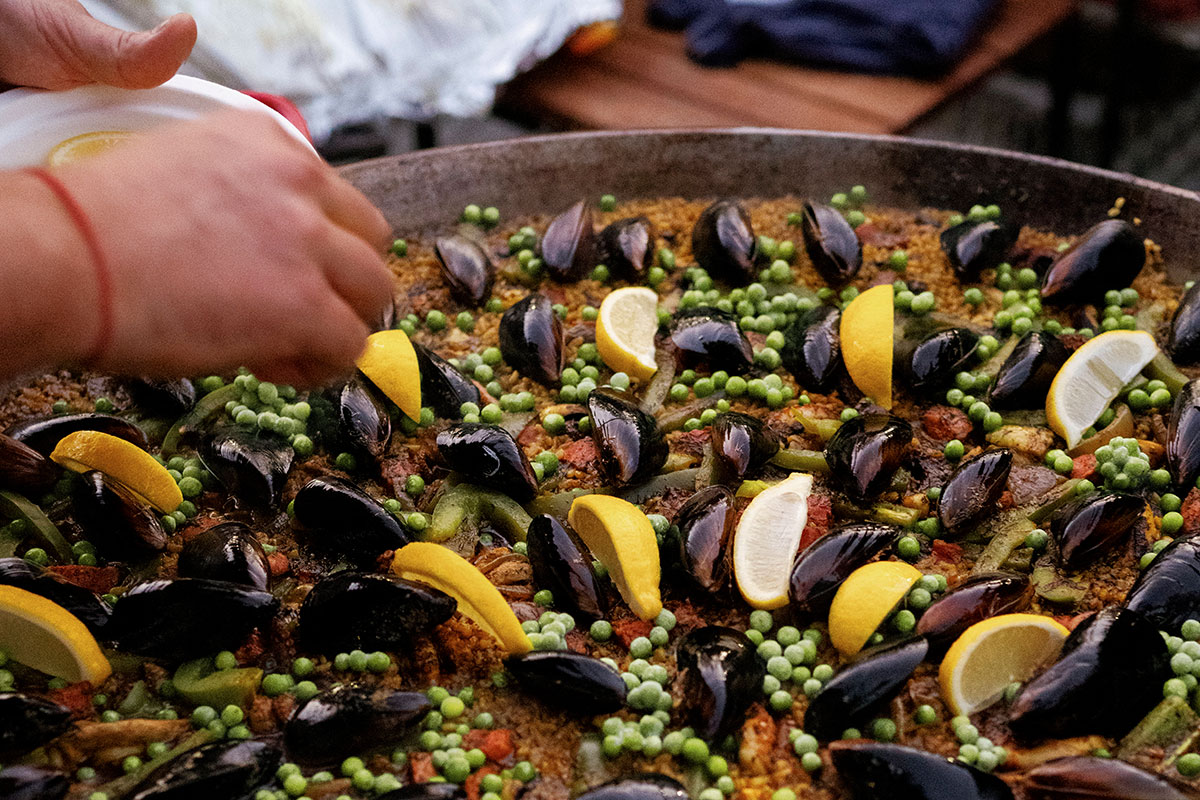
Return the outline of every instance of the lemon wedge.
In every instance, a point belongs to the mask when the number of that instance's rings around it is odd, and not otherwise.
[[[567,519],[595,557],[607,568],[619,592],[636,616],[644,620],[654,619],[661,611],[662,605],[659,586],[661,571],[657,540],[651,522],[638,507],[620,498],[604,495],[593,494],[578,497],[572,502]]]
[[[406,333],[401,329],[375,332],[368,337],[366,347],[355,363],[358,369],[412,420],[416,421],[420,418],[421,403],[420,376],[416,352]]]
[[[789,581],[793,558],[798,548],[807,519],[807,502],[813,486],[813,477],[805,473],[794,473],[785,480],[756,494],[741,516],[734,535],[732,555],[733,569],[739,590],[748,604],[757,609],[773,609],[785,605],[788,600]]]
[[[872,562],[857,569],[839,587],[830,607],[828,622],[831,643],[844,655],[851,655],[860,651],[891,612],[906,596],[911,588],[922,576],[921,572],[909,564],[893,561]]]
[[[132,131],[109,130],[88,132],[64,140],[53,147],[47,157],[47,166],[58,167],[73,163],[105,152],[120,144],[137,137]]]
[[[86,430],[68,434],[59,441],[49,458],[69,470],[80,473],[92,470],[98,470],[128,488],[146,502],[164,514],[173,512],[183,500],[179,487],[168,471],[147,452],[129,441],[103,432]]]
[[[626,287],[614,291],[605,297],[599,309],[596,331],[597,351],[603,360],[614,372],[621,371],[639,380],[648,380],[657,370],[654,341],[658,325],[657,305],[659,296],[652,290],[642,287]]]
[[[1099,335],[1087,341],[1072,354],[1058,371],[1047,394],[1045,409],[1049,427],[1062,437],[1070,449],[1081,441],[1083,432],[1094,423],[1120,392],[1121,388],[1134,379],[1159,351],[1152,334],[1138,330],[1113,330]]]
[[[16,661],[46,674],[64,679],[71,683],[86,681],[97,687],[111,674],[111,667],[96,641],[83,623],[63,607],[39,595],[10,586],[0,586],[0,648]]]
[[[996,616],[977,623],[964,631],[947,652],[940,667],[939,678],[944,698],[955,714],[964,715],[979,711],[995,702],[1012,682],[1026,680],[1040,667],[1056,659],[1069,632],[1063,625],[1050,618],[1034,614],[1013,613]]]
[[[866,396],[885,409],[892,408],[892,373],[894,338],[894,291],[892,285],[881,285],[870,288],[853,299],[843,312],[840,325],[840,336],[843,359],[848,373],[854,383]]]
[[[421,581],[454,597],[457,601],[459,610],[496,639],[511,654],[530,652],[532,646],[520,623],[500,592],[475,566],[447,548],[434,543],[416,542],[407,545],[395,553],[391,571],[403,579]]]

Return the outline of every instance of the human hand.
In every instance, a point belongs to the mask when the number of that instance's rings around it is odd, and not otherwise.
[[[95,83],[133,89],[155,87],[174,75],[188,56],[196,40],[196,24],[188,14],[175,14],[152,30],[142,33],[124,31],[104,24],[95,19],[75,0],[0,0],[0,82],[56,90]]]

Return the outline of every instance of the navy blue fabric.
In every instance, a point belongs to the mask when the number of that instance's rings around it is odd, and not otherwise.
[[[685,30],[689,56],[706,65],[728,65],[748,56],[769,56],[877,73],[928,74],[947,69],[957,60],[999,0],[757,0],[653,0],[648,10],[651,23],[663,27]]]

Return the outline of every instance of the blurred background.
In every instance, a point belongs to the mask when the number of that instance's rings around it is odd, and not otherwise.
[[[321,152],[335,164],[432,146],[500,139],[553,131],[661,127],[762,126],[908,135],[1055,155],[1193,189],[1200,184],[1200,0],[349,0],[85,0],[91,12],[109,22],[148,27],[177,10],[192,12],[200,26],[200,43],[184,71],[235,87],[284,95],[301,107]]]

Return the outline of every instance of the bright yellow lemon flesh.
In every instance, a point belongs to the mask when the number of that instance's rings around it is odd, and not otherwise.
[[[860,651],[892,611],[906,596],[912,587],[922,576],[921,572],[909,564],[895,561],[881,561],[868,564],[854,571],[840,586],[831,604],[828,621],[831,643],[844,655],[852,655]]]
[[[804,473],[794,473],[785,480],[758,493],[744,510],[734,534],[732,559],[734,573],[740,593],[750,606],[760,609],[772,609],[787,605],[791,566],[807,521],[807,505],[813,482],[812,476]]]
[[[654,341],[658,325],[657,307],[658,297],[654,291],[643,287],[626,287],[611,292],[602,302],[597,319],[596,336],[597,351],[605,363],[615,372],[624,372],[633,378],[643,381],[649,379],[657,370]]]
[[[420,376],[415,348],[403,330],[396,329],[373,333],[368,338],[366,347],[355,363],[358,369],[412,420],[416,421],[420,418],[421,403]]]
[[[894,302],[894,291],[892,285],[881,285],[870,288],[853,299],[842,313],[840,328],[840,339],[843,358],[849,376],[862,393],[884,409],[892,408],[892,389]]]
[[[593,494],[576,498],[569,509],[568,520],[595,557],[607,568],[619,592],[636,616],[644,620],[654,619],[662,610],[660,587],[661,570],[657,540],[650,521],[638,507],[620,498],[605,495]]]
[[[66,609],[39,595],[10,586],[0,586],[0,648],[16,661],[46,674],[64,679],[71,683],[86,681],[97,687],[111,674],[111,666],[86,626]]]
[[[1056,659],[1070,631],[1054,620],[1037,614],[1004,614],[984,620],[968,628],[949,649],[939,669],[939,678],[944,698],[955,714],[962,715],[982,710],[1000,698],[1011,682],[1028,680],[1039,668]]]
[[[61,439],[49,457],[68,470],[81,473],[91,470],[100,471],[126,487],[164,514],[172,513],[183,500],[179,487],[166,468],[140,447],[124,439],[101,432],[88,430],[71,433]]]

